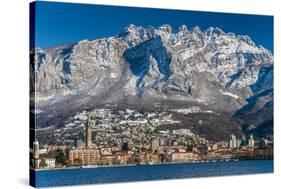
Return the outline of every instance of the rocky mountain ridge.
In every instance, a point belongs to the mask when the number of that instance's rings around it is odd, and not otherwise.
[[[158,28],[130,25],[121,33],[112,37],[93,40],[83,40],[74,44],[45,49],[36,48],[31,53],[31,72],[34,77],[32,79],[31,92],[36,92],[35,102],[38,109],[56,113],[61,106],[81,108],[89,104],[119,102],[137,101],[158,102],[165,104],[165,101],[182,101],[182,107],[194,103],[216,112],[228,113],[242,119],[246,114],[264,110],[269,105],[269,114],[273,105],[273,54],[261,46],[257,46],[248,36],[235,35],[234,33],[226,33],[220,29],[211,27],[204,31],[197,27],[189,29],[184,25],[175,31],[168,25],[163,25]]]

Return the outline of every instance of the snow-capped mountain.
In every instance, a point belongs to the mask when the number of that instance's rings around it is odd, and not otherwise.
[[[211,27],[204,31],[197,27],[189,29],[184,25],[175,31],[168,25],[164,25],[157,28],[151,27],[145,28],[140,26],[130,25],[118,35],[101,39],[80,41],[74,44],[45,49],[36,48],[32,52],[31,71],[34,75],[31,89],[37,93],[35,101],[37,108],[54,113],[60,109],[77,108],[86,107],[90,104],[97,104],[109,102],[118,102],[139,100],[143,102],[160,102],[165,104],[165,101],[182,101],[182,106],[186,106],[190,103],[196,103],[216,112],[223,112],[240,117],[250,113],[262,111],[268,103],[273,104],[273,54],[261,46],[257,46],[248,36],[235,35],[234,33],[226,33],[220,29]]]

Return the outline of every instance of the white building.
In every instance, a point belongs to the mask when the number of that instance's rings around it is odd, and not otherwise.
[[[178,135],[182,135],[187,136],[185,135],[190,136],[192,137],[194,134],[188,129],[176,129],[178,130],[173,130],[173,134]]]
[[[36,139],[33,143],[33,155],[35,159],[38,159],[39,157],[39,143]]]
[[[158,149],[159,147],[159,139],[157,138],[155,139],[153,139],[151,143],[151,149],[154,151]]]
[[[55,159],[51,158],[47,158],[45,159],[46,167],[49,168],[54,168],[55,166]]]
[[[40,155],[43,154],[47,154],[48,150],[45,148],[41,149],[39,149],[39,153]]]
[[[236,136],[232,134],[229,142],[229,147],[232,148],[236,148],[237,146]]]
[[[250,138],[248,142],[248,146],[251,148],[254,148],[255,142],[253,138],[253,135],[250,135]]]

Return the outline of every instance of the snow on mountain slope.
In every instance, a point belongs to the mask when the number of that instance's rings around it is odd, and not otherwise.
[[[190,102],[207,105],[210,110],[226,112],[235,112],[247,105],[250,98],[259,94],[265,89],[273,89],[273,55],[263,47],[257,45],[247,36],[243,36],[227,33],[218,28],[211,27],[204,31],[197,27],[189,29],[184,25],[177,30],[168,25],[163,25],[158,28],[150,27],[146,28],[132,24],[125,28],[123,32],[115,36],[93,40],[85,40],[69,45],[65,45],[47,49],[36,48],[31,53],[31,73],[34,73],[34,78],[31,78],[31,90],[37,92],[36,105],[42,109],[49,109],[55,112],[59,106],[80,107],[85,106],[85,104],[127,100],[131,98],[154,99],[161,101],[166,99]],[[264,98],[271,102],[273,98]]]

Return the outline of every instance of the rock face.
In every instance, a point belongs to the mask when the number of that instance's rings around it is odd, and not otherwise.
[[[273,54],[261,46],[257,47],[253,41],[247,36],[242,36],[224,32],[218,28],[210,28],[202,32],[198,26],[189,30],[184,24],[176,32],[168,25],[164,25],[158,28],[129,25],[123,32],[116,36],[91,41],[87,40],[80,41],[75,44],[61,46],[54,48],[44,49],[36,48],[30,54],[35,58],[31,62],[31,71],[34,75],[32,88],[32,92],[37,92],[35,101],[38,109],[55,113],[61,106],[68,107],[82,108],[91,103],[121,102],[130,99],[138,99],[142,101],[151,100],[165,103],[165,99],[179,101],[186,105],[190,102],[205,106],[214,111],[228,113],[232,115],[243,122],[245,116],[266,110],[272,118],[273,94]],[[259,124],[268,118],[263,118]]]

